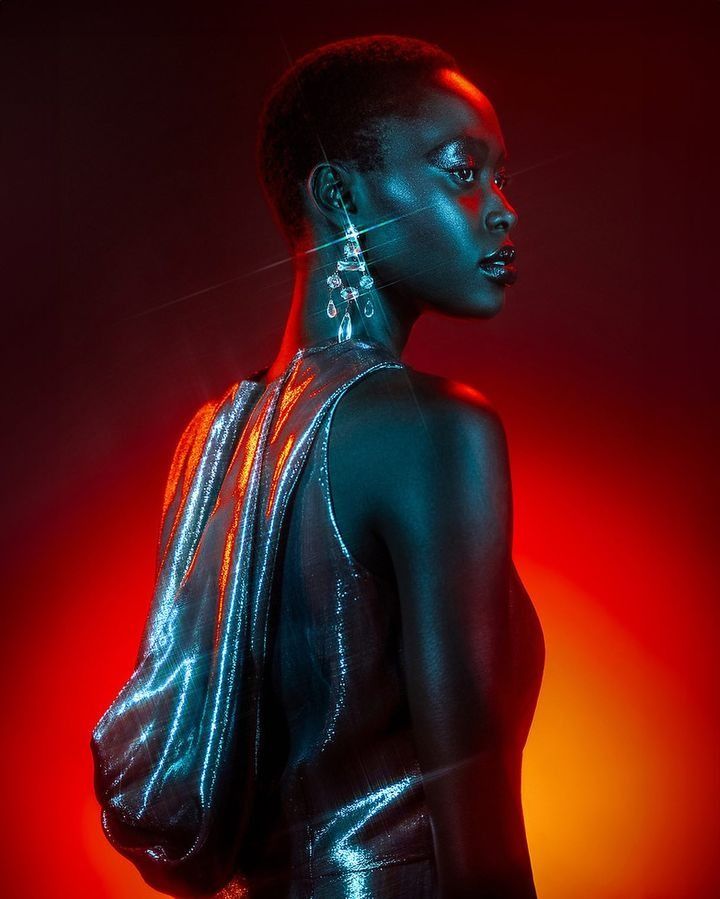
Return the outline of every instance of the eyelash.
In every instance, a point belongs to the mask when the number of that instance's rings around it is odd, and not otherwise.
[[[504,190],[507,186],[510,180],[510,176],[505,169],[501,169],[495,174],[496,185],[498,177],[502,179],[502,184],[497,185],[500,190]],[[451,174],[455,175],[459,172],[468,171],[475,173],[475,178],[479,169],[474,166],[461,166],[454,169],[450,170]],[[460,177],[459,183],[468,185],[474,183],[474,181],[467,181],[461,178]]]

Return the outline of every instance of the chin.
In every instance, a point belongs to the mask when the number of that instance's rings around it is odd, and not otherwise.
[[[503,308],[505,303],[505,289],[503,288],[498,292],[497,296],[490,298],[485,302],[489,310],[488,315],[490,317],[497,315]]]
[[[449,317],[456,318],[475,318],[482,319],[495,317],[503,308],[505,297],[505,285],[492,285],[478,289],[477,285],[468,286],[463,293],[455,293],[446,296],[441,299],[437,297],[427,303],[426,307]]]
[[[478,318],[491,318],[497,315],[503,309],[505,300],[505,287],[500,287],[491,293],[484,292],[466,313]]]
[[[506,290],[510,284],[504,283],[487,278],[483,274],[481,283],[476,285],[477,289],[476,294],[478,308],[482,309],[482,314],[486,317],[491,317],[498,314],[504,306]]]

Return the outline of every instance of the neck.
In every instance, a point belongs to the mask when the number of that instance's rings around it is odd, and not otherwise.
[[[282,373],[298,350],[337,338],[340,321],[347,307],[346,302],[340,299],[338,289],[331,292],[339,314],[332,318],[327,315],[327,307],[330,296],[326,278],[335,271],[335,264],[341,253],[343,242],[335,242],[319,249],[297,250],[294,257],[295,279],[290,310],[277,356],[265,376],[271,379]],[[375,285],[369,292],[350,304],[353,340],[366,340],[386,347],[396,358],[400,358],[418,315],[417,310],[398,310],[386,290]],[[363,313],[363,308],[368,297],[372,302],[374,313],[369,319]]]

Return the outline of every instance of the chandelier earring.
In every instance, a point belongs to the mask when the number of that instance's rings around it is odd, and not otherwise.
[[[338,328],[338,343],[352,338],[352,324],[351,309],[354,302],[357,306],[365,297],[363,313],[369,319],[374,313],[374,307],[369,292],[375,283],[368,271],[359,240],[359,232],[352,223],[347,226],[344,234],[345,240],[342,257],[336,261],[336,270],[326,279],[330,295],[326,311],[329,318],[338,317],[338,310],[333,297],[333,291],[339,291],[339,299],[345,302],[346,306]]]

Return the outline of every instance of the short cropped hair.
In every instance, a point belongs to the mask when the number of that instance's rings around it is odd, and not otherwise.
[[[442,68],[458,69],[455,59],[436,45],[419,39],[390,35],[375,35],[348,39],[324,45],[298,59],[280,78],[267,95],[261,113],[256,148],[256,161],[262,187],[275,217],[291,248],[298,243],[305,231],[303,195],[305,182],[313,167],[326,158],[345,162],[359,172],[382,168],[380,119],[392,116],[412,116],[419,85],[433,73]]]

